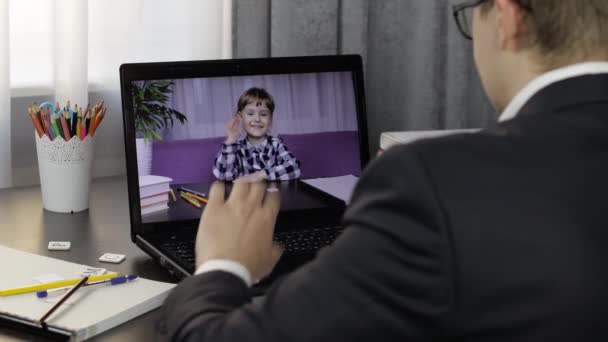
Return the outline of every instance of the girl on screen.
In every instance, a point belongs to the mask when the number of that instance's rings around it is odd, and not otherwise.
[[[298,179],[301,174],[299,161],[294,156],[280,138],[269,135],[275,106],[272,96],[263,88],[254,87],[245,91],[240,97],[237,104],[237,113],[225,126],[227,136],[219,151],[214,163],[213,170],[214,177],[222,181],[232,181],[245,176],[248,180],[255,181],[266,179],[270,181]],[[246,136],[240,140],[241,128],[245,131]]]

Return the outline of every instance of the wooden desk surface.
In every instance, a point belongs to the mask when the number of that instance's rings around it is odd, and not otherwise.
[[[91,189],[89,211],[72,214],[60,214],[43,210],[40,187],[26,187],[0,190],[0,244],[9,247],[33,253],[91,266],[102,267],[118,272],[138,275],[149,279],[170,282],[176,282],[149,257],[131,242],[130,235],[126,177],[110,177],[93,181]],[[154,328],[160,314],[157,309],[95,337],[90,341],[156,341]],[[0,328],[0,341],[42,340],[34,337]],[[120,265],[101,263],[96,259],[106,252],[126,254],[126,259]],[[48,241],[71,241],[71,251],[47,251]]]

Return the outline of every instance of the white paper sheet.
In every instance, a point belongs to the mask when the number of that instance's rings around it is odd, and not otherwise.
[[[320,178],[304,180],[302,181],[312,186],[333,196],[342,200],[347,204],[349,203],[353,192],[357,182],[358,182],[359,178],[350,174],[345,176],[332,177],[324,178]]]

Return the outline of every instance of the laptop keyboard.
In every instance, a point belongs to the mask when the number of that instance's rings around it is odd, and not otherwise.
[[[343,227],[338,226],[334,227],[323,227],[310,229],[276,233],[273,240],[278,241],[284,246],[286,253],[292,253],[296,254],[303,253],[314,253],[324,247],[331,245],[335,239],[339,236],[343,229]]]
[[[284,247],[286,253],[293,254],[310,254],[315,253],[322,248],[331,245],[335,239],[339,236],[344,227],[336,226],[334,227],[322,227],[318,228],[277,233],[274,237],[274,241],[279,241]],[[163,249],[170,254],[188,264],[194,268],[195,261],[194,246],[194,241],[185,241],[174,240],[162,243]]]
[[[166,242],[162,244],[163,249],[168,252],[179,260],[183,261],[187,264],[192,266],[191,269],[194,269],[195,259],[194,249],[195,245],[194,241],[172,241],[170,242]]]

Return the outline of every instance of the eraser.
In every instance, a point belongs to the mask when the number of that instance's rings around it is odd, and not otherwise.
[[[105,253],[105,254],[101,256],[98,260],[101,262],[116,263],[121,263],[126,257],[126,255],[121,254]]]
[[[87,267],[79,274],[80,277],[89,276],[95,276],[102,275],[106,273],[106,269],[104,268]]]
[[[67,241],[50,241],[48,244],[48,250],[69,250],[71,246],[71,242]]]

